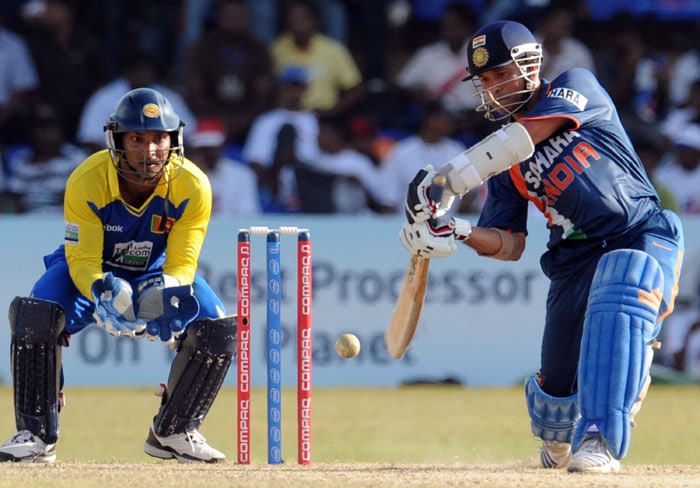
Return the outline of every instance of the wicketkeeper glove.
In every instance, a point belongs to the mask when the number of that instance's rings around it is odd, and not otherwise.
[[[437,173],[431,165],[429,165],[419,171],[411,182],[408,187],[405,209],[408,222],[413,223],[423,222],[430,219],[436,219],[442,217],[451,207],[454,202],[456,195],[450,190],[449,185],[442,187],[439,191],[435,191],[435,186],[433,180]]]
[[[138,307],[137,320],[145,324],[146,337],[152,340],[160,340],[167,343],[173,342],[183,334],[187,325],[199,314],[199,304],[191,285],[177,285],[177,280],[173,277],[161,274],[138,285]],[[167,286],[173,283],[177,286]]]
[[[91,290],[95,306],[93,317],[97,325],[103,328],[111,335],[132,337],[140,335],[144,332],[146,325],[136,321],[132,296],[133,292],[129,282],[114,276],[111,272],[107,272],[92,284]]]
[[[456,240],[464,241],[469,238],[471,231],[471,223],[464,219],[450,218],[447,222],[433,219],[423,222],[404,224],[399,234],[400,239],[405,248],[413,254],[427,258],[442,258],[453,254],[457,251]]]

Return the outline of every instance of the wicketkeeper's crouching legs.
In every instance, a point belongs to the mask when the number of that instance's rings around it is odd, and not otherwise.
[[[664,276],[658,262],[647,253],[635,250],[617,250],[606,254],[600,260],[592,283],[584,325],[579,366],[579,400],[581,415],[573,439],[574,454],[568,466],[569,471],[596,472],[614,472],[619,470],[619,462],[627,453],[630,443],[633,417],[640,408],[650,381],[649,372],[653,354],[652,345],[658,332],[656,325],[664,289]]]
[[[59,404],[61,361],[61,342],[64,338],[65,314],[61,306],[56,303],[44,300],[22,297],[16,297],[11,303],[9,311],[9,320],[11,332],[11,364],[13,377],[15,414],[17,433],[0,447],[0,461],[45,462],[53,462],[56,458],[55,445],[58,439],[59,423]]]
[[[190,325],[173,361],[167,385],[163,394],[160,409],[155,418],[145,445],[145,452],[152,456],[166,459],[175,458],[180,462],[217,462],[225,460],[225,455],[209,445],[198,430],[218,393],[236,352],[236,318],[232,316],[215,319],[199,319]]]

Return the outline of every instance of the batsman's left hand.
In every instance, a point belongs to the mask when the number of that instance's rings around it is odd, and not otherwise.
[[[166,286],[164,281],[156,278],[139,287],[137,320],[146,324],[146,336],[151,340],[159,339],[164,342],[169,343],[179,338],[184,332],[186,327],[199,313],[199,304],[191,285]]]
[[[434,180],[437,173],[431,165],[427,165],[425,169],[421,169],[416,175],[409,185],[408,188],[405,206],[406,216],[409,223],[416,223],[438,218],[442,217],[450,208],[456,198],[448,186],[443,185],[437,187]]]

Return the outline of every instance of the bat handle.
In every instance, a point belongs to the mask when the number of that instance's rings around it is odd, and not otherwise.
[[[430,199],[435,202],[439,202],[442,198],[445,186],[447,181],[445,175],[437,173],[439,174],[434,175],[432,180],[432,184],[429,189],[428,192]]]

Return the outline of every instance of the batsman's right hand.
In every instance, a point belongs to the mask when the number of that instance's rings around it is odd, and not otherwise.
[[[95,307],[93,317],[97,325],[104,328],[110,335],[132,337],[142,335],[145,329],[145,324],[138,323],[135,316],[132,295],[132,288],[128,282],[120,278],[114,276],[111,272],[107,272],[92,284],[91,289]]]

